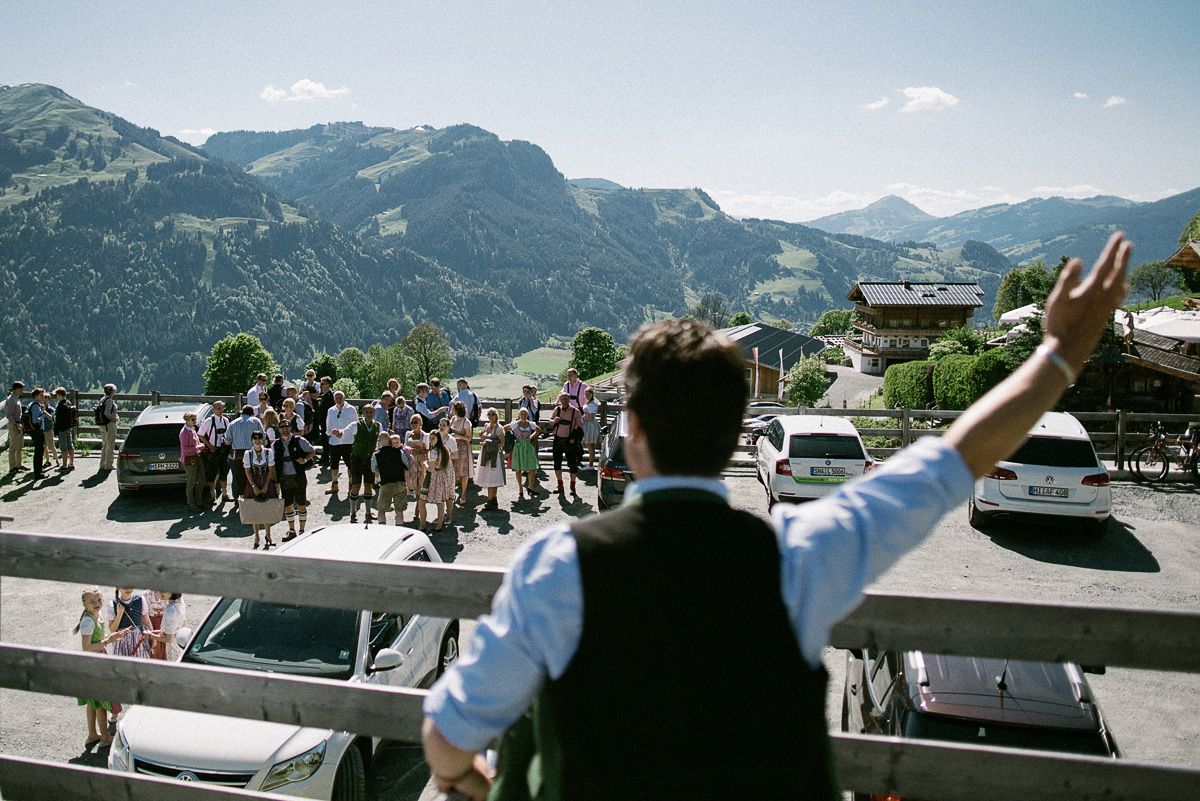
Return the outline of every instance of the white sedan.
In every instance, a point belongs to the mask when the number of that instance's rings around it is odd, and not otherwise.
[[[185,629],[180,637],[188,639],[181,661],[196,664],[408,687],[428,687],[458,656],[459,621],[427,616],[320,609],[224,598],[216,604],[193,635]],[[378,740],[352,733],[141,706],[129,709],[121,721],[107,764],[112,770],[212,784],[224,787],[338,801],[363,798],[366,772]],[[338,525],[315,530],[280,548],[279,555],[392,563],[442,561],[427,538],[413,529],[374,525]]]

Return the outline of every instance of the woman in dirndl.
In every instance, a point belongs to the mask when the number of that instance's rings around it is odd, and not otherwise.
[[[481,448],[474,479],[477,486],[487,489],[488,497],[484,509],[498,509],[497,489],[505,484],[505,472],[503,448],[504,438],[504,430],[498,420],[498,413],[495,407],[487,410],[488,421],[481,431],[480,438]]]
[[[589,453],[588,470],[594,470],[596,461],[596,450],[600,442],[600,425],[598,417],[598,405],[595,399],[593,389],[589,387],[584,391],[586,402],[583,407],[583,445],[588,448]]]
[[[456,501],[460,506],[465,505],[467,490],[473,467],[472,437],[473,433],[472,426],[467,416],[465,404],[461,401],[454,401],[452,405],[453,418],[449,422],[450,432],[457,445],[457,449],[453,455],[455,478],[460,490]]]
[[[277,544],[271,539],[271,526],[282,519],[282,504],[277,490],[274,463],[274,449],[265,447],[265,434],[257,431],[251,435],[252,448],[246,451],[242,461],[246,477],[244,499],[238,507],[242,523],[252,525],[255,540],[253,548],[257,549],[260,545],[259,534],[260,525],[265,528],[265,549]]]
[[[411,414],[410,419],[410,429],[404,437],[404,444],[408,447],[411,454],[412,463],[406,474],[406,481],[408,489],[416,495],[416,514],[412,522],[422,523],[424,519],[424,511],[423,500],[421,495],[427,470],[426,457],[428,452],[429,434],[422,431],[423,420],[419,414]]]
[[[437,523],[432,531],[442,531],[446,510],[454,496],[454,487],[453,468],[449,451],[443,438],[441,430],[433,432],[430,436],[427,458],[427,468],[429,476],[429,486],[425,499],[427,503],[436,505],[438,513]],[[419,529],[425,530],[425,521],[422,513]]]
[[[514,436],[511,464],[512,469],[516,475],[519,491],[519,500],[524,500],[524,492],[527,487],[531,499],[534,497],[534,480],[538,466],[538,461],[534,441],[540,432],[540,428],[531,422],[528,408],[520,407],[517,413],[517,419],[508,425],[508,429]]]

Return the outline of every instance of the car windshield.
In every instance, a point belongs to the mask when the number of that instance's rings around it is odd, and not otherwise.
[[[865,460],[865,455],[857,438],[849,436],[827,435],[795,435],[791,437],[789,458],[846,459]]]
[[[178,449],[180,445],[179,439],[182,423],[164,424],[134,426],[128,433],[123,446],[127,450],[140,449],[164,449],[173,448]]]
[[[1039,437],[1032,437],[1013,455],[1006,460],[1010,462],[1051,467],[1076,468],[1097,468],[1099,465],[1094,449],[1089,441]]]
[[[1109,757],[1110,753],[1104,738],[1099,731],[1089,731],[1007,726],[985,721],[976,721],[909,711],[904,722],[904,736],[909,738],[935,740],[993,746],[1051,751]]]
[[[264,602],[222,599],[187,649],[183,660],[222,667],[268,671],[347,680],[353,673],[361,615],[351,611],[279,605]]]

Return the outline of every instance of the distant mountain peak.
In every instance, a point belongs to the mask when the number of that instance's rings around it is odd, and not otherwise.
[[[627,188],[617,183],[603,178],[576,178],[567,180],[568,184],[579,189],[613,191],[622,190]]]
[[[930,221],[938,218],[925,212],[910,202],[896,195],[888,195],[866,206],[864,211],[869,210],[877,212],[885,211],[894,214],[902,214],[914,221],[921,220]]]

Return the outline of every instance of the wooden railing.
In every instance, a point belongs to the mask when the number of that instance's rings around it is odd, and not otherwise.
[[[348,610],[370,609],[460,617],[485,613],[504,573],[498,569],[410,563],[387,565],[7,532],[0,537],[0,575],[91,584],[98,574],[119,586],[158,586],[186,593],[215,594],[292,605],[313,604]],[[895,649],[1200,672],[1200,613],[873,594],[832,630],[833,646]],[[48,694],[110,698],[115,701],[347,731],[404,741],[419,740],[423,691],[207,667],[111,657],[79,652],[0,644],[0,687]],[[1189,797],[1200,784],[1200,770],[1135,762],[841,734],[835,734],[834,746],[843,785],[858,792],[979,801],[1048,798],[1160,799]],[[0,790],[9,801],[114,797],[138,799],[276,798],[258,794],[193,787],[132,775],[0,756]]]

